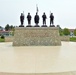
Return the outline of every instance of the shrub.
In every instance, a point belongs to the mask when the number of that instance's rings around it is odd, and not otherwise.
[[[74,35],[76,36],[76,28],[74,31]]]
[[[1,35],[1,39],[4,39],[6,37],[3,35]]]
[[[63,32],[65,36],[66,35],[70,35],[70,32],[68,28],[64,28]]]

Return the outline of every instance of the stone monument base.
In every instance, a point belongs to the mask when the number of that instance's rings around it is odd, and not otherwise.
[[[13,46],[60,46],[61,44],[60,36],[59,35],[59,29],[56,27],[16,27],[15,30],[13,42]]]

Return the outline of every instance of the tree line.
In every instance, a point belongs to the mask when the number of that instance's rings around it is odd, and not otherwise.
[[[15,27],[15,26],[7,24],[4,28],[1,26],[0,25],[0,30],[4,30],[3,29],[6,31],[13,31]]]
[[[62,29],[60,26],[60,25],[55,26],[60,28],[59,29],[60,36],[66,35],[67,36],[71,34],[69,33],[71,33],[69,29],[67,28]],[[6,31],[14,31],[16,26],[11,25],[7,24],[4,28],[5,30]],[[71,32],[76,36],[76,30],[75,28],[74,31]],[[0,27],[1,30],[3,27],[1,26]]]
[[[76,29],[72,30],[74,31],[70,31],[70,29],[66,28],[62,29],[59,24],[58,26],[57,24],[57,27],[59,27],[59,30],[60,36],[66,35],[65,36],[71,35],[72,32],[72,35],[76,36]]]

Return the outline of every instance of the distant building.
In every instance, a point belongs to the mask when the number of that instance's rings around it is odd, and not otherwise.
[[[75,29],[69,29],[70,32],[74,32]]]
[[[70,36],[74,36],[74,30],[76,29],[69,29],[70,33]],[[64,30],[63,28],[62,30]]]
[[[74,30],[76,29],[69,29],[70,33],[70,36],[74,36]]]
[[[0,29],[0,35],[8,36],[12,36],[12,31],[1,31]]]

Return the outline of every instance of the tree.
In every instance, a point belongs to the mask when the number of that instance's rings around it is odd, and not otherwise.
[[[5,27],[5,30],[8,31],[9,29],[10,32],[9,33],[10,35],[14,35],[15,27],[15,26],[7,24]]]
[[[0,28],[1,32],[3,29],[3,27],[1,25]]]
[[[74,35],[76,36],[76,28],[74,31]]]
[[[64,28],[63,33],[65,35],[70,35],[70,32],[68,28]]]
[[[1,39],[4,39],[6,37],[3,35],[1,35]]]
[[[15,27],[16,26],[11,25],[10,28],[11,32],[12,30],[11,35],[13,36],[14,35]]]
[[[61,37],[63,35],[63,31],[61,27],[59,26],[61,25],[57,25],[58,29],[59,27],[59,33]]]
[[[1,25],[0,28],[2,28]]]
[[[10,28],[9,24],[8,23],[5,27],[5,29],[7,32]]]
[[[58,25],[56,26],[60,28],[58,29],[61,29],[60,25]]]
[[[8,27],[10,28],[8,29],[13,30],[14,26],[12,25]]]
[[[59,32],[60,36],[63,36],[63,30],[61,29],[59,29]]]

